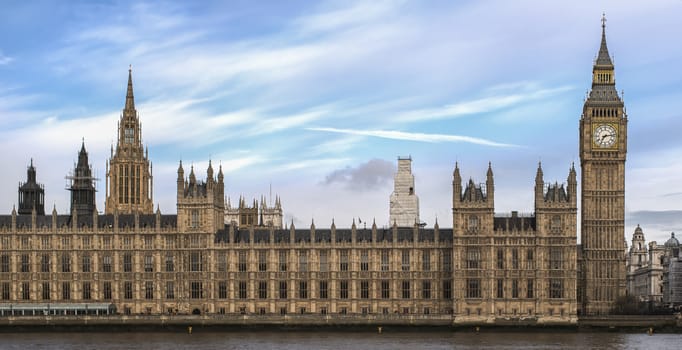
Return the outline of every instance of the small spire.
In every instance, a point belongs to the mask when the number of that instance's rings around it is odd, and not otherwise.
[[[613,66],[613,64],[609,54],[607,46],[605,33],[606,21],[605,13],[603,13],[601,21],[602,23],[602,35],[600,49],[597,57],[596,64],[598,66]]]
[[[126,110],[133,110],[135,109],[134,98],[133,90],[132,75],[132,65],[130,65],[129,68],[129,72],[127,88],[125,107]]]

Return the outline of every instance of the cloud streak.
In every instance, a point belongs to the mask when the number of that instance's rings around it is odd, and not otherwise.
[[[508,148],[521,147],[517,145],[502,143],[480,138],[458,135],[453,135],[426,133],[408,132],[389,130],[355,130],[338,128],[322,127],[310,127],[305,130],[313,131],[337,133],[373,137],[388,139],[419,142],[436,143],[448,142],[461,143],[468,143],[486,146]]]
[[[572,90],[573,88],[569,86],[563,86],[555,88],[540,89],[519,93],[503,94],[467,101],[457,103],[438,108],[419,109],[405,112],[396,116],[396,121],[411,122],[455,118],[475,114],[486,113],[512,107],[527,102],[544,99],[557,94]],[[510,86],[518,87],[517,83]],[[492,90],[498,90],[496,87]]]

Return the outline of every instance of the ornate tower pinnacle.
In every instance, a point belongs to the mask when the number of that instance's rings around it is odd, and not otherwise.
[[[119,214],[131,214],[136,213],[153,214],[153,180],[151,163],[148,158],[148,152],[142,145],[141,126],[135,106],[132,79],[132,69],[129,68],[125,102],[118,128],[118,138],[116,148],[108,162],[107,175],[105,210],[106,214],[113,214],[116,208]]]
[[[19,206],[18,215],[31,215],[34,209],[38,215],[44,215],[44,190],[43,185],[37,183],[35,166],[33,164],[33,159],[31,159],[30,164],[27,170],[27,180],[25,183],[21,184],[18,191],[19,195],[18,208]]]

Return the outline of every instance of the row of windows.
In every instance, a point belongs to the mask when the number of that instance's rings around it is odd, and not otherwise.
[[[203,266],[204,254],[201,252],[191,252],[189,255],[189,262],[188,271],[196,272],[203,271]],[[40,263],[40,272],[58,272],[56,271],[52,271],[51,254],[46,253],[38,256]],[[87,253],[81,253],[80,264],[81,272],[92,272],[92,261],[91,256]],[[21,254],[19,257],[19,272],[31,272],[30,254]],[[122,257],[122,272],[133,272],[133,257],[132,253],[124,253]],[[61,264],[59,272],[73,272],[71,255],[65,254],[60,257]],[[111,255],[105,255],[101,257],[101,272],[112,272],[113,259]],[[150,254],[143,257],[143,267],[145,272],[154,272],[154,256]],[[0,256],[0,272],[10,272],[10,257],[7,253]],[[175,272],[175,256],[168,253],[165,257],[165,272]]]
[[[309,281],[298,281],[295,298],[306,299],[312,296],[309,289]],[[203,282],[193,281],[190,284],[190,299],[196,299],[204,298]],[[91,282],[82,282],[79,295],[74,297],[84,300],[91,300],[93,288]],[[412,294],[412,283],[408,281],[402,281],[399,295],[393,296],[407,299],[418,296]],[[318,281],[317,298],[326,299],[330,297],[329,281]],[[371,291],[370,281],[364,280],[359,283],[358,294],[361,299],[369,299]],[[349,280],[338,281],[338,299],[349,299]],[[257,281],[257,299],[268,299],[268,281]],[[40,286],[40,295],[42,300],[52,300],[51,282],[42,282]],[[72,300],[72,282],[61,282],[61,300]],[[422,281],[421,288],[421,298],[429,299],[435,296],[432,292],[432,286],[431,281]],[[380,283],[380,295],[382,299],[389,299],[391,295],[390,281],[383,279]],[[217,287],[217,298],[222,299],[228,299],[228,281],[219,281]],[[277,298],[283,299],[289,298],[289,282],[280,280]],[[20,298],[24,300],[31,300],[30,282],[22,282],[19,289]],[[154,299],[154,281],[144,281],[144,298],[148,300]],[[133,281],[124,281],[122,293],[125,300],[133,299]],[[112,300],[112,283],[106,280],[102,285],[102,300]],[[165,284],[165,299],[175,299],[175,282],[168,280]],[[442,298],[447,299],[452,299],[452,281],[443,281],[442,288]],[[247,281],[238,281],[238,299],[248,299]],[[0,287],[1,300],[10,300],[10,282],[1,282]]]
[[[510,292],[505,290],[505,280],[501,279],[496,279],[496,289],[495,298],[501,298],[510,297],[507,293],[511,292],[511,298],[520,298],[522,294],[521,287],[518,279],[511,280]],[[565,293],[563,280],[559,279],[550,279],[547,286],[549,299],[559,299],[564,298]],[[479,279],[466,279],[466,298],[482,298],[481,280]],[[534,298],[534,282],[531,278],[526,281],[525,298]]]
[[[339,250],[338,271],[349,271],[351,266],[349,249]],[[309,270],[309,260],[310,252],[307,250],[298,250],[297,256],[298,260],[298,272],[305,272]],[[329,250],[318,250],[319,272],[326,272],[330,271]],[[289,270],[289,251],[278,251],[278,260],[277,269],[283,273]],[[257,251],[257,265],[258,271],[268,271],[268,251],[264,250]],[[431,250],[423,250],[421,256],[421,271],[432,271],[431,254]],[[369,250],[360,250],[360,271],[369,271],[371,266]],[[410,271],[411,267],[410,250],[400,250],[401,259],[400,270],[405,271]],[[380,257],[380,271],[390,271],[390,250],[381,250]],[[248,271],[248,259],[246,251],[239,251],[238,256],[237,268],[239,272],[244,272]],[[452,256],[450,251],[443,252],[441,261],[442,271],[452,271]],[[227,253],[221,251],[218,255],[218,272],[228,271]]]
[[[38,235],[36,239],[38,243],[37,248],[44,250],[61,249],[65,250],[76,249],[87,249],[100,248],[108,251],[114,247],[113,237],[108,235],[100,237],[89,235],[83,235],[74,240],[71,235],[62,235],[48,234],[46,235]],[[137,241],[133,235],[122,235],[118,240],[117,248],[122,249],[130,250],[139,245],[144,249],[149,250],[159,248],[161,244],[155,245],[155,235],[151,234],[144,234]],[[192,248],[200,248],[206,246],[207,238],[203,235],[192,234],[185,238],[187,243],[184,245]],[[162,242],[165,249],[174,249],[180,246],[179,242],[181,242],[176,235],[165,236]],[[31,244],[33,240],[31,235],[22,235],[18,237],[18,243],[19,249],[31,249],[36,248],[35,245]],[[0,237],[0,249],[9,250],[13,249],[13,237],[9,236]]]
[[[297,286],[296,293],[293,297],[301,299],[313,298],[310,292],[308,281],[299,281],[293,285]],[[404,299],[416,298],[420,296],[412,294],[411,281],[401,281],[399,295],[393,295],[393,297],[400,297]],[[369,299],[372,291],[371,282],[363,279],[358,286],[358,294],[360,299]],[[387,299],[391,298],[390,280],[381,280],[379,287],[376,291],[382,299]],[[338,285],[338,299],[348,299],[350,295],[349,290],[350,281],[345,280],[337,281]],[[318,281],[317,298],[322,299],[326,299],[330,297],[329,281]],[[284,299],[291,297],[289,287],[291,286],[288,281],[278,281],[278,289],[277,298]],[[420,297],[424,299],[430,299],[436,295],[432,291],[432,281],[422,281],[421,286],[421,293]],[[256,297],[260,299],[265,299],[269,298],[269,290],[267,281],[258,281]],[[239,281],[237,284],[237,295],[239,299],[248,299],[247,281]],[[220,281],[218,284],[218,299],[228,299],[228,281]],[[452,281],[442,281],[442,297],[445,299],[452,299]]]
[[[507,260],[504,248],[498,248],[496,254],[495,267],[498,269],[506,269],[504,268],[518,269],[522,267],[526,269],[536,269],[535,256],[535,251],[531,249],[526,250],[525,264],[522,265],[520,257],[520,252],[518,248],[511,249],[511,261]],[[464,266],[469,269],[478,269],[483,268],[482,264],[481,251],[479,248],[468,248],[466,252],[465,262]],[[563,263],[564,259],[563,252],[564,248],[558,247],[552,247],[549,251],[549,269],[555,270],[559,270],[563,268]]]

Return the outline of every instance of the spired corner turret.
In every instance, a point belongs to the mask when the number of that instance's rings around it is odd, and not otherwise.
[[[95,199],[95,182],[97,179],[93,177],[91,165],[89,164],[87,152],[83,141],[82,146],[78,156],[78,161],[72,174],[65,177],[71,183],[68,189],[71,193],[71,207],[70,211],[72,215],[79,216],[90,216],[96,213]]]
[[[35,209],[36,215],[45,215],[44,206],[44,188],[42,184],[37,183],[36,174],[36,170],[33,164],[33,160],[32,158],[30,164],[27,170],[27,182],[20,184],[18,191],[18,208],[19,206],[18,215],[31,215]]]
[[[153,214],[153,180],[151,163],[148,158],[148,152],[143,146],[139,116],[135,108],[132,78],[132,69],[129,70],[127,89],[124,108],[121,114],[116,148],[107,164],[105,213],[112,214],[117,210],[119,214],[131,214],[135,213],[146,214]]]
[[[414,176],[411,171],[411,157],[398,157],[398,168],[394,178],[394,190],[390,197],[390,213],[389,222],[399,227],[414,227],[415,224],[420,224],[419,213],[419,201],[418,197],[415,193],[415,187]]]

